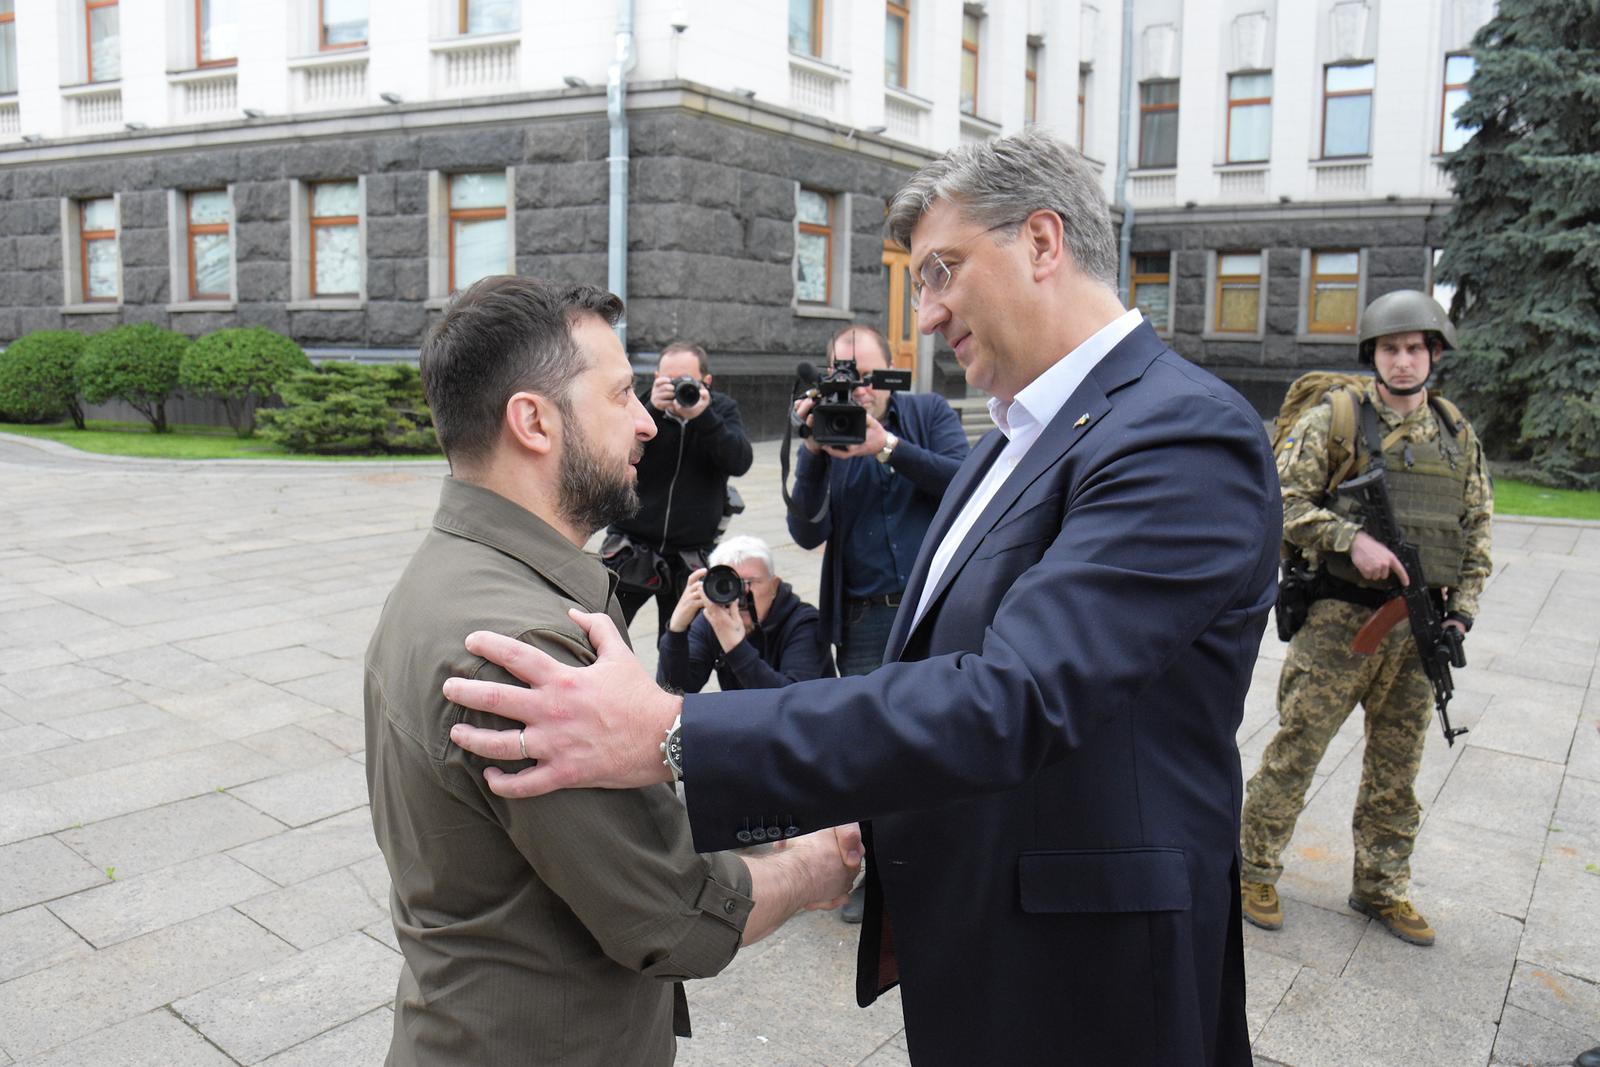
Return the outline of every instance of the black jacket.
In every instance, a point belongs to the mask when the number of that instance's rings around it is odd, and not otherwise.
[[[728,395],[713,391],[710,407],[686,425],[650,405],[648,389],[639,395],[655,424],[658,433],[647,445],[637,469],[641,509],[632,518],[615,523],[612,527],[659,550],[704,548],[714,543],[725,507],[727,479],[747,473],[752,463],[752,448],[744,430],[737,403]]]
[[[700,613],[685,633],[663,632],[658,642],[658,683],[687,692],[699,692],[715,667],[721,691],[782,687],[800,681],[836,675],[831,657],[820,632],[817,608],[800,600],[788,583],[780,583],[773,605],[759,627],[732,650],[724,653],[708,620]]]

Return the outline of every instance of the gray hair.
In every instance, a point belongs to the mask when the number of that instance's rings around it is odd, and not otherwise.
[[[766,542],[759,538],[748,535],[738,535],[722,541],[712,552],[708,558],[708,565],[713,566],[725,565],[736,566],[752,559],[760,560],[766,568],[769,577],[775,574],[772,554]]]
[[[1094,172],[1080,152],[1035,125],[1016,134],[979,143],[960,145],[922,168],[895,194],[889,206],[886,227],[887,236],[909,249],[911,234],[921,217],[940,200],[957,202],[964,218],[986,228],[1019,222],[1040,208],[1054,211],[1063,221],[1065,243],[1081,271],[1115,289],[1118,282],[1119,254],[1106,203]]]

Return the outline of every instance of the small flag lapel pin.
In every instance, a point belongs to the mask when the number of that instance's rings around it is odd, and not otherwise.
[[[1088,413],[1083,413],[1074,424],[1074,428],[1078,428],[1083,426],[1089,422],[1090,417]]]

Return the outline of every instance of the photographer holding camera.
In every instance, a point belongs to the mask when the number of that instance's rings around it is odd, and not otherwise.
[[[618,574],[617,598],[629,623],[642,605],[653,597],[657,603],[659,632],[663,633],[693,570],[706,566],[706,556],[715,544],[728,504],[728,479],[749,471],[753,452],[736,402],[726,394],[714,392],[705,349],[694,343],[681,341],[668,344],[660,356],[657,374],[648,392],[639,394],[657,429],[637,467],[640,507],[637,513],[610,526],[602,552],[603,562]]]
[[[775,575],[771,553],[766,543],[752,536],[734,536],[717,547],[710,556],[710,570],[695,570],[659,639],[658,683],[687,692],[700,692],[714,668],[722,691],[781,687],[799,681],[834,675],[832,660],[820,630],[817,608],[804,602]]]

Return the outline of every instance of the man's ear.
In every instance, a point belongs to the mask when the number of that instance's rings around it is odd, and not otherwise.
[[[1041,209],[1034,212],[1022,225],[1020,240],[1026,242],[1030,265],[1035,280],[1040,281],[1058,272],[1071,259],[1065,245],[1063,224],[1059,215],[1052,210]]]
[[[561,428],[560,416],[555,404],[543,395],[520,390],[508,399],[504,410],[503,433],[521,450],[545,456],[553,451]]]
[[[713,381],[713,377],[710,373],[703,375],[702,382],[707,388],[711,387]]]

